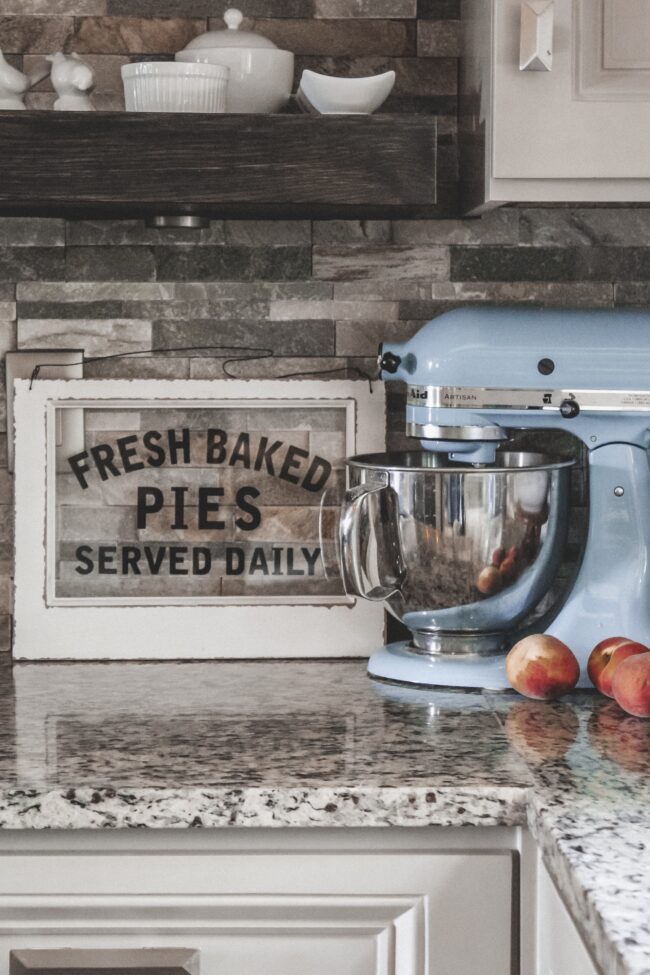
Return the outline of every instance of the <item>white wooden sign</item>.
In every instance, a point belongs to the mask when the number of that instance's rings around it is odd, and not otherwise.
[[[382,606],[349,598],[344,592],[338,566],[338,512],[345,485],[345,456],[384,449],[385,405],[383,386],[347,381],[34,381],[15,382],[16,552],[14,654],[17,659],[134,659],[365,656],[383,642]],[[71,410],[82,414],[83,441],[63,457],[59,435]]]

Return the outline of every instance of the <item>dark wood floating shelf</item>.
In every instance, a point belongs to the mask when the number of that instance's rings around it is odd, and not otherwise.
[[[427,116],[274,116],[24,112],[0,112],[0,215],[48,215],[74,218],[114,216],[195,215],[217,218],[346,218],[432,217],[442,215],[436,192],[436,117]]]

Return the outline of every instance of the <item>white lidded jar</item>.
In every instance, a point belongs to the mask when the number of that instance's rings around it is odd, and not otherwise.
[[[224,15],[226,29],[210,31],[193,39],[186,48],[175,55],[176,62],[218,64],[227,66],[230,70],[226,104],[226,111],[233,113],[251,113],[272,114],[284,107],[288,101],[292,91],[294,68],[294,54],[288,51],[281,50],[269,39],[258,33],[239,30],[244,17],[239,9],[229,8]]]

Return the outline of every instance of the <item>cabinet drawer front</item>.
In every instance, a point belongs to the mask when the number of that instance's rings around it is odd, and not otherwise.
[[[424,849],[405,852],[260,852],[224,854],[124,856],[17,855],[0,858],[0,975],[9,975],[9,951],[62,948],[87,949],[177,948],[186,944],[201,952],[201,975],[305,975],[330,975],[334,970],[349,975],[426,975],[443,972],[453,975],[508,975],[511,968],[512,854],[507,851],[442,853]]]

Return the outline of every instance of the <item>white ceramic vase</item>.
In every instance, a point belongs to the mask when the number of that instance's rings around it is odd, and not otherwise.
[[[96,84],[94,70],[76,54],[67,55],[58,52],[48,56],[47,60],[51,63],[51,79],[57,98],[54,104],[54,109],[58,111],[90,111],[95,110],[89,97]]]
[[[26,75],[9,64],[4,57],[0,50],[0,110],[25,110],[23,98],[30,86],[30,80]]]

